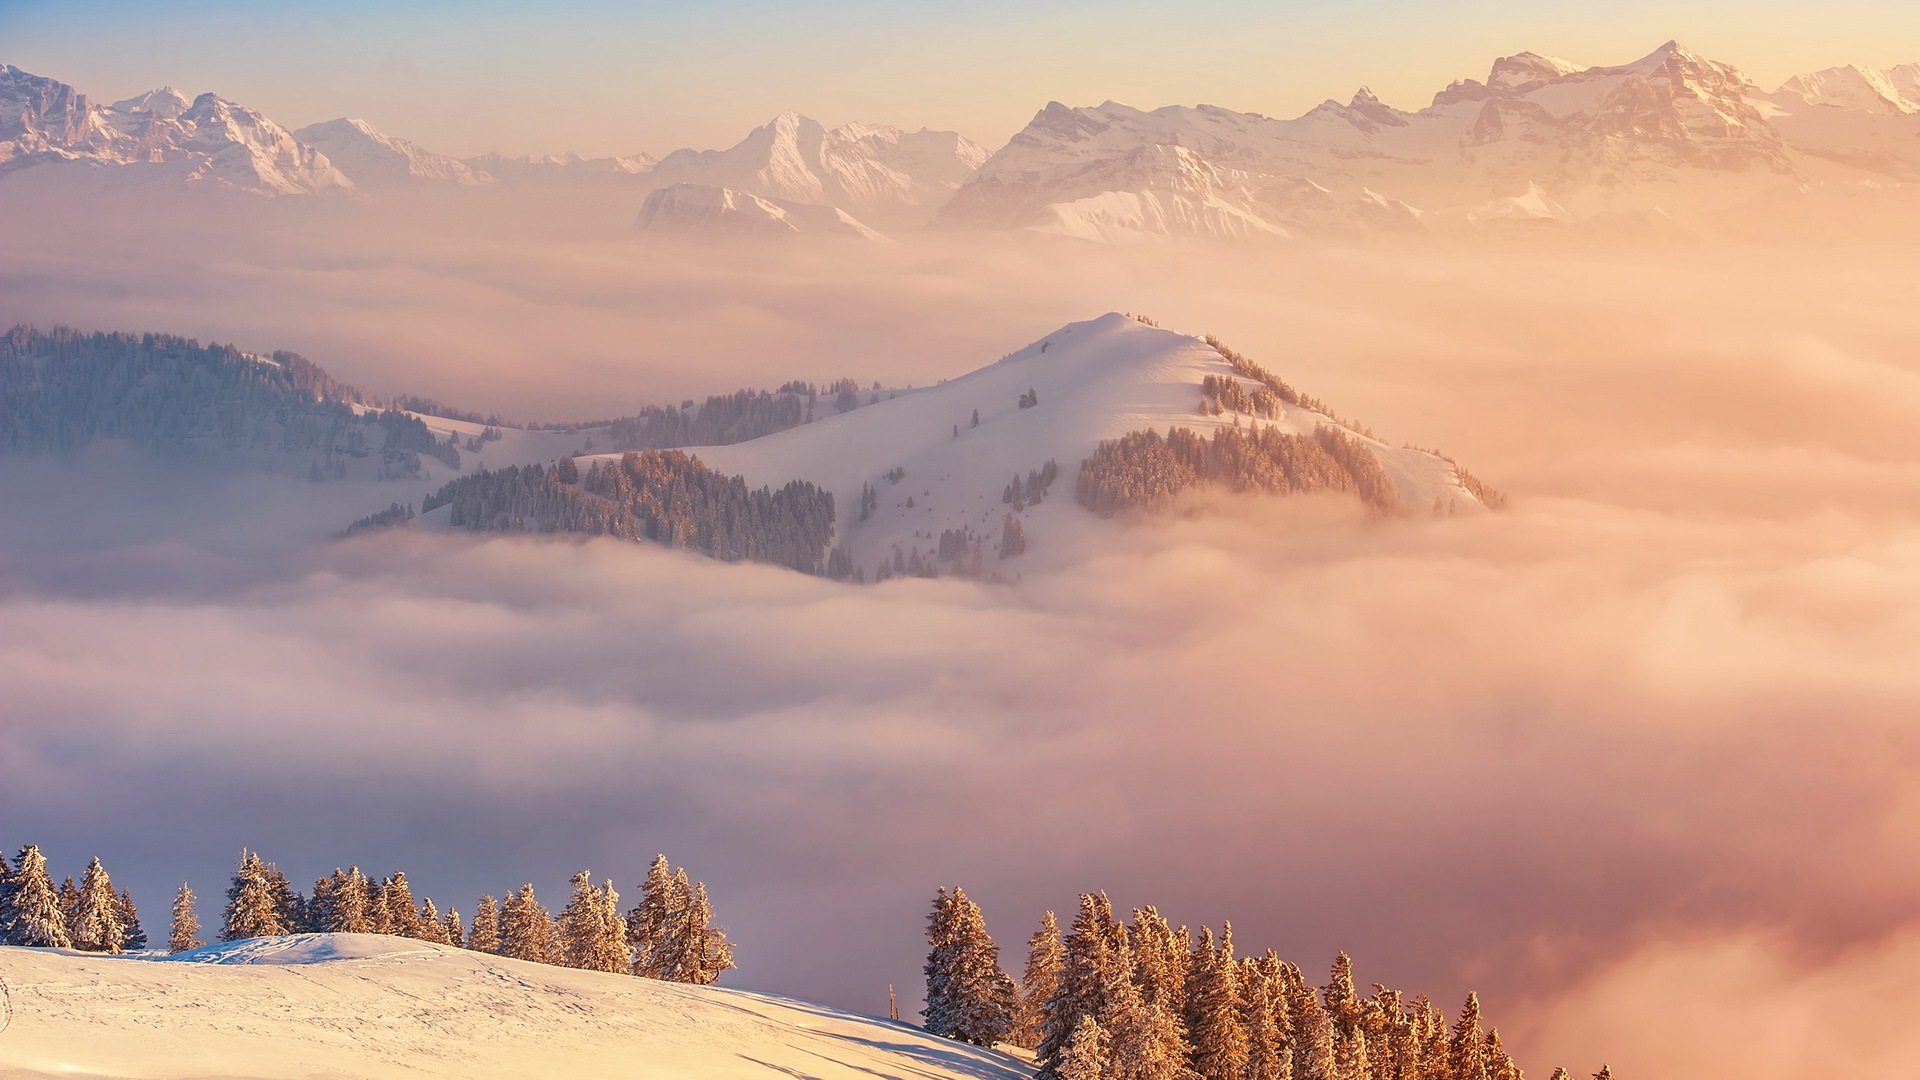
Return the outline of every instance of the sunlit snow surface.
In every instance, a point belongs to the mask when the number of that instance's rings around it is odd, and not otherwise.
[[[341,934],[269,938],[213,946],[172,957],[114,957],[0,947],[0,976],[6,984],[5,1026],[0,1031],[0,1074],[12,1080],[75,1076],[163,1080],[307,1080],[311,1078],[525,1078],[548,1077],[753,1078],[1018,1080],[1030,1070],[1014,1057],[933,1037],[907,1024],[866,1017],[792,999],[722,988],[695,987],[530,963],[423,942],[375,935]]]

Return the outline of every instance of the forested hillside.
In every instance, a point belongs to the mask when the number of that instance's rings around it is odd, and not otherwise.
[[[826,561],[825,550],[833,535],[833,495],[801,480],[777,488],[749,489],[742,477],[724,475],[677,451],[643,451],[592,464],[583,475],[571,458],[549,466],[531,464],[454,479],[424,502],[422,514],[449,505],[451,526],[476,531],[568,532],[648,541],[699,552],[721,560],[768,562],[816,575],[831,570],[844,577],[837,561]]]
[[[61,326],[46,332],[16,325],[0,341],[0,454],[77,450],[97,438],[119,438],[153,451],[176,452],[202,447],[315,454],[310,473],[315,480],[344,471],[344,459],[380,456],[381,477],[416,476],[422,453],[458,469],[459,449],[438,440],[418,418],[380,404],[297,354],[283,351],[261,358],[233,347],[166,334],[84,333]]]

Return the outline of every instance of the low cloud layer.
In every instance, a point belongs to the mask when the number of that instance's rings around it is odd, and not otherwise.
[[[1456,1001],[1475,986],[1524,1064],[1663,1079],[1724,1072],[1777,1078],[1896,1071],[1920,1052],[1891,1035],[1842,1044],[1862,995],[1905,1016],[1920,1000],[1893,975],[1915,947],[1920,736],[1920,465],[1910,438],[1920,374],[1904,347],[1918,329],[1876,267],[1836,258],[1789,289],[1777,255],[1697,251],[1669,257],[1305,251],[1265,261],[1174,252],[1067,263],[1061,249],[926,249],[892,276],[810,251],[770,260],[740,285],[723,259],[667,272],[621,263],[574,343],[610,350],[610,328],[654,318],[701,352],[637,350],[614,381],[641,402],[832,368],[902,381],[956,374],[1095,309],[1136,307],[1228,340],[1391,438],[1444,447],[1515,498],[1510,513],[1368,525],[1336,503],[1226,499],[1133,528],[1057,513],[1016,588],[904,580],[862,589],[627,545],[394,534],[325,545],[308,486],[202,476],[176,500],[125,501],[161,482],[116,455],[0,464],[7,505],[58,509],[0,527],[0,723],[13,844],[35,839],[69,872],[97,851],[144,901],[152,923],[182,875],[211,901],[243,842],[306,881],[338,864],[406,869],[421,891],[468,912],[476,895],[532,879],[551,902],[580,865],[631,886],[658,849],[706,880],[742,951],[738,983],[880,1011],[887,985],[917,987],[920,918],[933,885],[958,881],[981,900],[1011,967],[1040,912],[1092,887],[1194,924],[1234,919],[1237,940],[1319,969],[1342,947],[1371,979]],[[392,380],[456,400],[460,384],[526,389],[532,408],[588,413],[606,383],[580,356],[437,349],[432,288]],[[120,325],[171,325],[140,292],[96,305],[55,285],[27,302]],[[558,257],[502,291],[579,314],[580,267]],[[681,312],[621,293],[671,276],[698,301]],[[242,295],[281,295],[288,271],[233,274]],[[183,300],[195,323],[229,316],[215,290]],[[341,277],[341,309],[372,310],[375,299]],[[342,335],[305,307],[290,332]],[[774,363],[755,342],[802,342]],[[752,311],[746,331],[712,311]]]

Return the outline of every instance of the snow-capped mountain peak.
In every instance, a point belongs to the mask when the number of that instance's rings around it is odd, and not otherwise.
[[[370,189],[425,182],[436,182],[467,186],[490,182],[492,178],[463,162],[430,152],[409,141],[389,136],[361,119],[341,118],[307,126],[292,133],[296,139],[319,150],[358,187]]]
[[[923,130],[912,133],[883,125],[851,124],[832,129],[798,113],[787,110],[748,134],[742,141],[725,150],[679,150],[663,158],[655,168],[650,182],[660,187],[688,183],[803,204],[832,206],[859,217],[898,223],[922,222],[986,157],[985,151],[956,133]]]
[[[136,96],[112,103],[108,108],[112,111],[122,113],[145,113],[168,119],[177,118],[191,107],[193,102],[171,86],[164,86]]]
[[[1808,104],[1871,112],[1905,115],[1920,113],[1920,64],[1908,64],[1888,69],[1879,69],[1848,65],[1795,76],[1787,80],[1776,93],[1776,98],[1790,98]]]

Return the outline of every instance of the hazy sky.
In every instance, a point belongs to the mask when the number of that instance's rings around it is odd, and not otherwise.
[[[1626,62],[1675,37],[1771,85],[1796,72],[1850,62],[1880,65],[1920,60],[1920,5],[1894,0],[1833,0],[1818,9],[1779,0],[1628,0],[1607,4],[1505,0],[1383,0],[1366,6],[1315,2],[1063,0],[1041,5],[994,0],[816,3],[722,0],[698,4],[575,2],[550,4],[286,0],[279,3],[8,0],[0,6],[0,61],[70,82],[107,101],[167,83],[189,93],[212,89],[294,126],[346,114],[447,153],[663,153],[676,147],[727,145],[780,110],[795,109],[832,124],[855,120],[955,129],[996,147],[1049,99],[1091,105],[1109,98],[1145,107],[1202,101],[1291,116],[1366,83],[1391,103],[1417,108],[1454,77],[1483,77],[1491,58],[1529,48],[1589,63]]]

